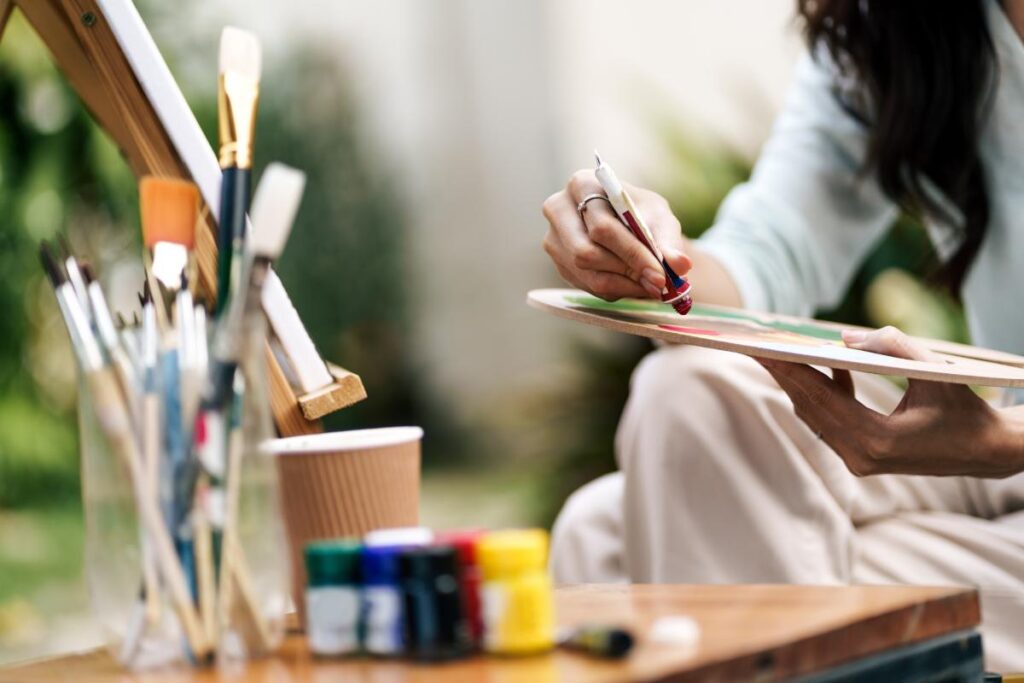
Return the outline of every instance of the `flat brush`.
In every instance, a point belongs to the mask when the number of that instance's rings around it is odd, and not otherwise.
[[[183,274],[187,275],[190,267],[190,252],[194,245],[195,229],[199,214],[199,190],[193,183],[179,179],[144,176],[139,183],[140,209],[143,239],[146,250],[146,264],[147,280],[153,291],[158,321],[162,330],[169,330],[171,323],[171,311],[181,286]]]
[[[279,163],[271,163],[265,171],[253,203],[253,231],[247,244],[242,270],[246,290],[233,296],[227,316],[226,334],[215,339],[214,361],[233,356],[238,359],[247,318],[263,315],[261,307],[261,291],[272,262],[281,254],[291,230],[305,186],[305,174]],[[219,527],[222,548],[220,582],[221,592],[217,608],[222,620],[233,614],[239,614],[239,631],[251,652],[263,652],[269,643],[265,621],[258,608],[258,601],[252,590],[247,567],[238,539],[239,509],[243,451],[242,416],[244,405],[245,384],[243,373],[235,371],[233,375],[232,396],[229,409],[223,404],[209,412],[220,424],[224,423],[224,413],[228,412],[226,466],[221,480],[215,483],[222,487],[219,497],[226,502],[222,519],[211,514],[215,527]],[[215,388],[212,394],[216,396],[219,390]]]
[[[267,167],[255,198],[253,216],[253,234],[249,240],[243,264],[248,284],[244,291],[233,297],[223,323],[216,330],[206,379],[194,428],[196,457],[191,459],[189,475],[177,493],[178,498],[191,500],[200,474],[199,464],[213,480],[223,479],[227,467],[226,456],[228,421],[234,394],[236,372],[242,350],[246,315],[262,314],[260,307],[260,295],[263,282],[272,262],[282,251],[289,235],[305,184],[305,173],[278,163],[272,163]]]
[[[226,27],[222,33],[220,45],[218,93],[218,112],[220,151],[219,162],[223,172],[222,177],[218,231],[218,294],[215,312],[218,317],[224,313],[234,288],[239,287],[240,275],[236,261],[242,251],[245,238],[245,219],[250,197],[255,119],[258,101],[261,64],[261,48],[258,40],[252,33],[233,27]]]
[[[265,170],[253,204],[253,232],[246,247],[241,266],[242,280],[246,285],[232,299],[224,323],[218,329],[213,341],[211,363],[203,398],[204,402],[225,405],[231,394],[234,370],[240,356],[245,315],[259,310],[262,288],[272,263],[282,252],[293,224],[305,185],[305,173],[279,163],[271,163]]]

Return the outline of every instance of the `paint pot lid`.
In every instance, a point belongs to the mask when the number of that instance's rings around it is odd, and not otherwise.
[[[399,578],[399,571],[398,558],[400,553],[407,548],[403,546],[384,546],[370,547],[364,546],[361,555],[361,564],[362,578],[364,585],[396,585]]]
[[[369,532],[365,535],[365,545],[369,547],[394,546],[420,546],[432,543],[435,535],[431,529],[424,527],[395,527],[374,530]]]
[[[449,577],[451,585],[449,587],[450,591],[457,590],[457,584],[453,581],[459,572],[459,564],[457,550],[450,546],[430,546],[404,549],[399,555],[399,569],[400,577],[404,580],[418,580],[432,584],[441,577]]]
[[[460,561],[464,568],[476,564],[477,545],[487,532],[483,529],[463,529],[439,532],[435,535],[435,543],[454,547],[458,552]]]
[[[423,431],[420,427],[408,426],[335,432],[274,439],[263,442],[261,447],[264,452],[277,455],[323,453],[367,450],[399,445],[423,439]]]
[[[304,554],[309,587],[320,587],[346,585],[355,585],[360,582],[362,545],[357,541],[349,539],[328,541],[318,541],[306,545]]]
[[[542,529],[501,530],[487,534],[478,542],[477,551],[478,561],[484,581],[509,579],[528,573],[544,570],[547,560],[548,535]]]

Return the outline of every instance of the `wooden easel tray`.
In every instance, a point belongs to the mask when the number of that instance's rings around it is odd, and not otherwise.
[[[607,302],[580,291],[568,289],[532,290],[528,296],[528,305],[559,317],[614,331],[680,344],[686,344],[740,353],[748,356],[915,379],[997,387],[1024,387],[1024,357],[977,347],[930,339],[917,340],[938,355],[939,362],[912,361],[849,348],[841,342],[840,331],[851,327],[802,318],[757,313],[727,307],[696,305],[688,316],[680,316],[667,306],[654,301],[626,300]]]

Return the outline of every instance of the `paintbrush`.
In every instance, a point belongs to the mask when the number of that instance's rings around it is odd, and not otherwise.
[[[237,540],[238,506],[242,451],[241,416],[245,382],[237,371],[243,346],[247,317],[257,315],[262,316],[260,302],[262,286],[273,260],[280,255],[292,227],[305,184],[305,174],[278,163],[268,166],[255,197],[253,205],[253,232],[247,243],[241,269],[246,286],[235,293],[215,335],[210,368],[196,424],[196,451],[204,472],[195,471],[195,481],[208,478],[210,489],[207,497],[227,501],[227,511],[207,515],[215,532],[220,531],[221,545],[220,593],[217,610],[222,623],[232,614],[239,614],[243,621],[239,630],[251,651],[265,650],[267,628],[251,593],[246,564]]]
[[[255,120],[258,101],[261,64],[261,48],[258,40],[252,33],[233,27],[223,29],[220,45],[218,94],[218,113],[220,149],[220,165],[223,170],[218,228],[218,294],[215,312],[218,317],[226,310],[228,301],[241,280],[236,261],[242,250],[245,238],[245,217],[249,206]]]
[[[119,337],[104,294],[101,285],[96,279],[91,267],[85,263],[81,263],[81,273],[93,314],[94,326],[102,346],[112,363],[120,381],[127,403],[130,407],[134,425],[140,425],[139,393],[140,385],[135,368]]]
[[[181,403],[182,407],[182,428],[187,432],[193,422],[199,399],[200,378],[198,366],[198,354],[196,332],[196,319],[193,300],[188,284],[188,278],[183,272],[176,302],[176,327],[178,339]]]
[[[141,349],[140,356],[143,378],[143,395],[141,403],[142,447],[143,460],[141,469],[144,489],[154,500],[163,501],[168,497],[160,492],[159,483],[160,446],[162,441],[161,414],[157,363],[159,342],[155,308],[148,282],[144,283],[144,293],[140,299],[143,313]],[[144,579],[147,583],[146,596],[146,622],[152,624],[159,619],[160,609],[158,597],[148,587],[147,565],[154,560],[144,552]],[[164,519],[169,520],[170,505],[164,502]]]
[[[158,363],[163,414],[162,426],[161,499],[184,566],[192,579],[190,558],[193,550],[188,514],[192,498],[181,498],[181,482],[186,473],[190,451],[186,434],[192,423],[191,411],[197,402],[193,395],[200,380],[192,376],[193,369],[182,358],[193,345],[192,340],[180,335],[191,332],[193,318],[180,309],[192,310],[191,295],[187,291],[187,277],[199,206],[198,187],[185,180],[148,176],[140,180],[140,208],[144,241],[148,250],[147,285],[155,279],[161,294],[153,297],[161,332]],[[179,310],[171,317],[172,305]]]
[[[78,264],[74,256],[67,238],[63,235],[58,235],[58,244],[62,253],[67,279],[80,303],[81,308],[87,319],[91,321],[92,315],[86,286]]]
[[[43,243],[40,253],[44,269],[53,286],[69,329],[82,374],[96,414],[103,417],[98,422],[111,449],[128,472],[141,522],[154,545],[161,577],[168,590],[193,656],[199,661],[205,661],[211,652],[209,643],[189,599],[182,571],[154,498],[146,490],[135,438],[130,426],[130,416],[119,389],[117,377],[105,360],[79,301],[72,293],[66,277],[61,271],[48,246]]]
[[[138,327],[137,314],[135,320],[135,327],[133,327],[127,322],[122,314],[119,311],[116,315],[116,323],[115,327],[119,341],[122,348],[128,357],[132,366],[136,370],[137,384],[140,391],[142,390],[142,366],[137,337],[137,325]]]
[[[194,243],[196,222],[199,214],[199,190],[193,183],[180,179],[145,176],[139,183],[140,210],[143,239],[146,248],[145,261],[148,282],[153,291],[158,322],[161,330],[169,330],[171,326],[171,312],[182,283],[182,274],[187,275],[190,268],[190,253]]]
[[[121,385],[123,394],[132,416],[132,423],[142,434],[143,444],[145,449],[145,425],[142,405],[145,399],[140,396],[140,387],[135,369],[120,341],[102,289],[88,263],[81,262],[80,268],[93,313],[93,321],[102,345],[112,363]],[[141,614],[145,619],[135,619],[129,632],[144,628],[144,624],[154,624],[159,620],[160,604],[158,573],[154,551],[144,529],[140,528],[143,562],[143,588],[140,594]],[[132,641],[138,639],[129,637],[126,641],[126,654],[133,651]],[[146,472],[144,461],[142,471]]]
[[[207,308],[205,300],[200,299],[195,306],[194,318],[195,340],[195,347],[196,353],[195,362],[197,375],[201,378],[205,377],[208,367],[208,327]]]
[[[74,352],[80,367],[92,367],[103,364],[102,353],[96,339],[91,330],[80,300],[72,284],[66,274],[61,268],[51,248],[45,241],[40,246],[40,259],[46,274],[54,290],[62,316],[68,330]]]

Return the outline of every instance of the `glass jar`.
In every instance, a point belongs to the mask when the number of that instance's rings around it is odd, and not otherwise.
[[[266,371],[266,321],[261,311],[244,321],[239,360],[229,401],[212,413],[222,428],[214,433],[190,415],[167,418],[175,412],[147,404],[145,396],[123,391],[108,368],[88,374],[80,384],[79,416],[82,484],[86,524],[86,571],[93,611],[112,654],[128,669],[142,670],[179,662],[206,664],[214,659],[233,660],[255,657],[275,650],[283,640],[289,601],[289,573],[275,462],[262,445],[275,434]],[[203,468],[190,447],[187,466],[167,475],[175,440],[167,436],[180,419],[181,436],[191,445],[193,424],[205,443],[221,443],[220,465],[203,460]],[[150,399],[165,405],[173,373],[150,373]],[[148,415],[160,415],[159,438],[149,439],[138,426]],[[119,403],[126,432],[115,433],[111,407]]]

